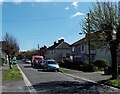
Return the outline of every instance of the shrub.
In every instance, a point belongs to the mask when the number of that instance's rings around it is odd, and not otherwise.
[[[95,70],[95,66],[93,64],[85,63],[84,62],[84,67],[83,71],[92,72],[96,71]]]
[[[2,57],[2,63],[4,64],[8,63],[6,61],[6,58],[4,57]]]
[[[64,58],[63,61],[66,62],[71,62],[71,59],[69,58]]]
[[[96,59],[93,63],[93,64],[99,68],[104,68],[108,66],[109,64],[108,60],[101,58]]]

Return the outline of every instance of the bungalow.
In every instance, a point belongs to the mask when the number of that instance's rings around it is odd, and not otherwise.
[[[62,40],[58,40],[58,44],[57,42],[54,42],[54,44],[52,46],[48,47],[45,53],[45,59],[53,59],[57,61],[58,61],[64,58],[70,57],[70,46],[69,48],[70,45],[68,43],[64,42],[64,39],[60,39]]]
[[[74,62],[82,62],[89,61],[89,53],[88,46],[89,48],[88,43],[88,42],[86,38],[82,38],[84,39],[81,39],[71,45],[71,57],[72,57]],[[97,50],[92,49],[90,50],[91,52],[91,56],[90,54],[91,58],[92,62],[93,61],[97,59],[98,58],[102,58],[107,59],[110,63],[111,65],[111,56],[110,51],[106,51],[105,49],[95,49]]]

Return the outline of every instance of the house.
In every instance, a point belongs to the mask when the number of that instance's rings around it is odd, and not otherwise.
[[[2,41],[0,41],[0,65],[2,65],[2,58],[4,58],[8,59],[7,56],[7,55],[2,49]]]
[[[72,57],[74,62],[82,62],[89,61],[89,50],[88,51],[89,47],[88,49],[89,45],[88,47],[88,42],[86,38],[83,38],[79,40],[71,45],[71,57]],[[111,56],[110,51],[106,51],[106,49],[98,49],[94,50],[96,49],[92,49],[90,50],[91,52],[91,56],[90,54],[91,58],[92,62],[93,61],[97,59],[98,58],[102,58],[107,59],[110,63],[111,65]]]
[[[45,53],[47,49],[47,48],[44,44],[44,47],[41,47],[39,51],[40,55],[44,57],[45,57]]]
[[[62,39],[58,40],[58,44],[57,42],[54,42],[54,44],[52,46],[48,47],[45,53],[45,59],[53,59],[57,61],[58,61],[64,58],[70,57],[70,46],[69,48],[70,45],[63,40],[65,39]]]
[[[2,50],[2,41],[0,41],[0,57],[7,57],[6,53]]]

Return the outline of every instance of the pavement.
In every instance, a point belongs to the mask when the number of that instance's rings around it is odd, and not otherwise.
[[[29,94],[29,91],[26,85],[25,84],[24,80],[22,79],[16,79],[18,80],[14,80],[2,81],[2,91],[3,93],[1,94],[8,94],[8,92],[13,92],[10,94],[14,94],[15,91],[15,93],[16,94],[16,92],[19,92],[17,94],[19,93],[22,94],[22,93],[25,94]],[[87,72],[77,71],[75,72],[62,72],[65,74],[69,76],[73,77],[77,80],[81,79],[84,80],[85,80],[89,82],[93,82],[93,83],[99,80],[106,79],[111,77],[111,75],[104,75],[104,72]],[[8,66],[9,65],[5,65],[4,68],[3,66],[1,71],[0,69],[1,72],[2,70],[2,74],[6,69],[10,68],[6,66]]]
[[[63,73],[74,75],[74,76],[82,78],[88,80],[95,81],[95,82],[100,80],[107,79],[112,77],[112,75],[106,75],[105,76],[104,71],[98,72],[89,72],[77,71],[76,69],[76,72],[69,72],[67,71]]]
[[[20,94],[18,93],[23,94],[29,94],[28,89],[25,84],[23,79],[18,79],[14,80],[2,80],[2,94]],[[0,71],[3,71],[1,73],[3,74],[5,70],[9,69],[9,66],[8,65],[4,65],[1,69],[0,67]]]

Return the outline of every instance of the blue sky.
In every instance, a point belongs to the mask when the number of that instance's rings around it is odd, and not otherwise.
[[[86,15],[87,12],[89,12],[89,8],[93,5],[92,4],[91,2],[26,2],[28,3],[23,2],[17,3],[11,2],[7,2],[2,4],[2,31],[3,37],[5,33],[8,32],[16,38],[19,44],[20,48],[20,50],[28,50],[37,49],[37,46],[39,43],[40,47],[41,47],[45,45],[48,46],[52,45],[54,41],[56,41],[60,38],[64,38],[67,43],[71,44],[85,36],[83,35],[79,35],[79,32],[81,32],[81,28],[80,24],[82,24],[82,20]]]

